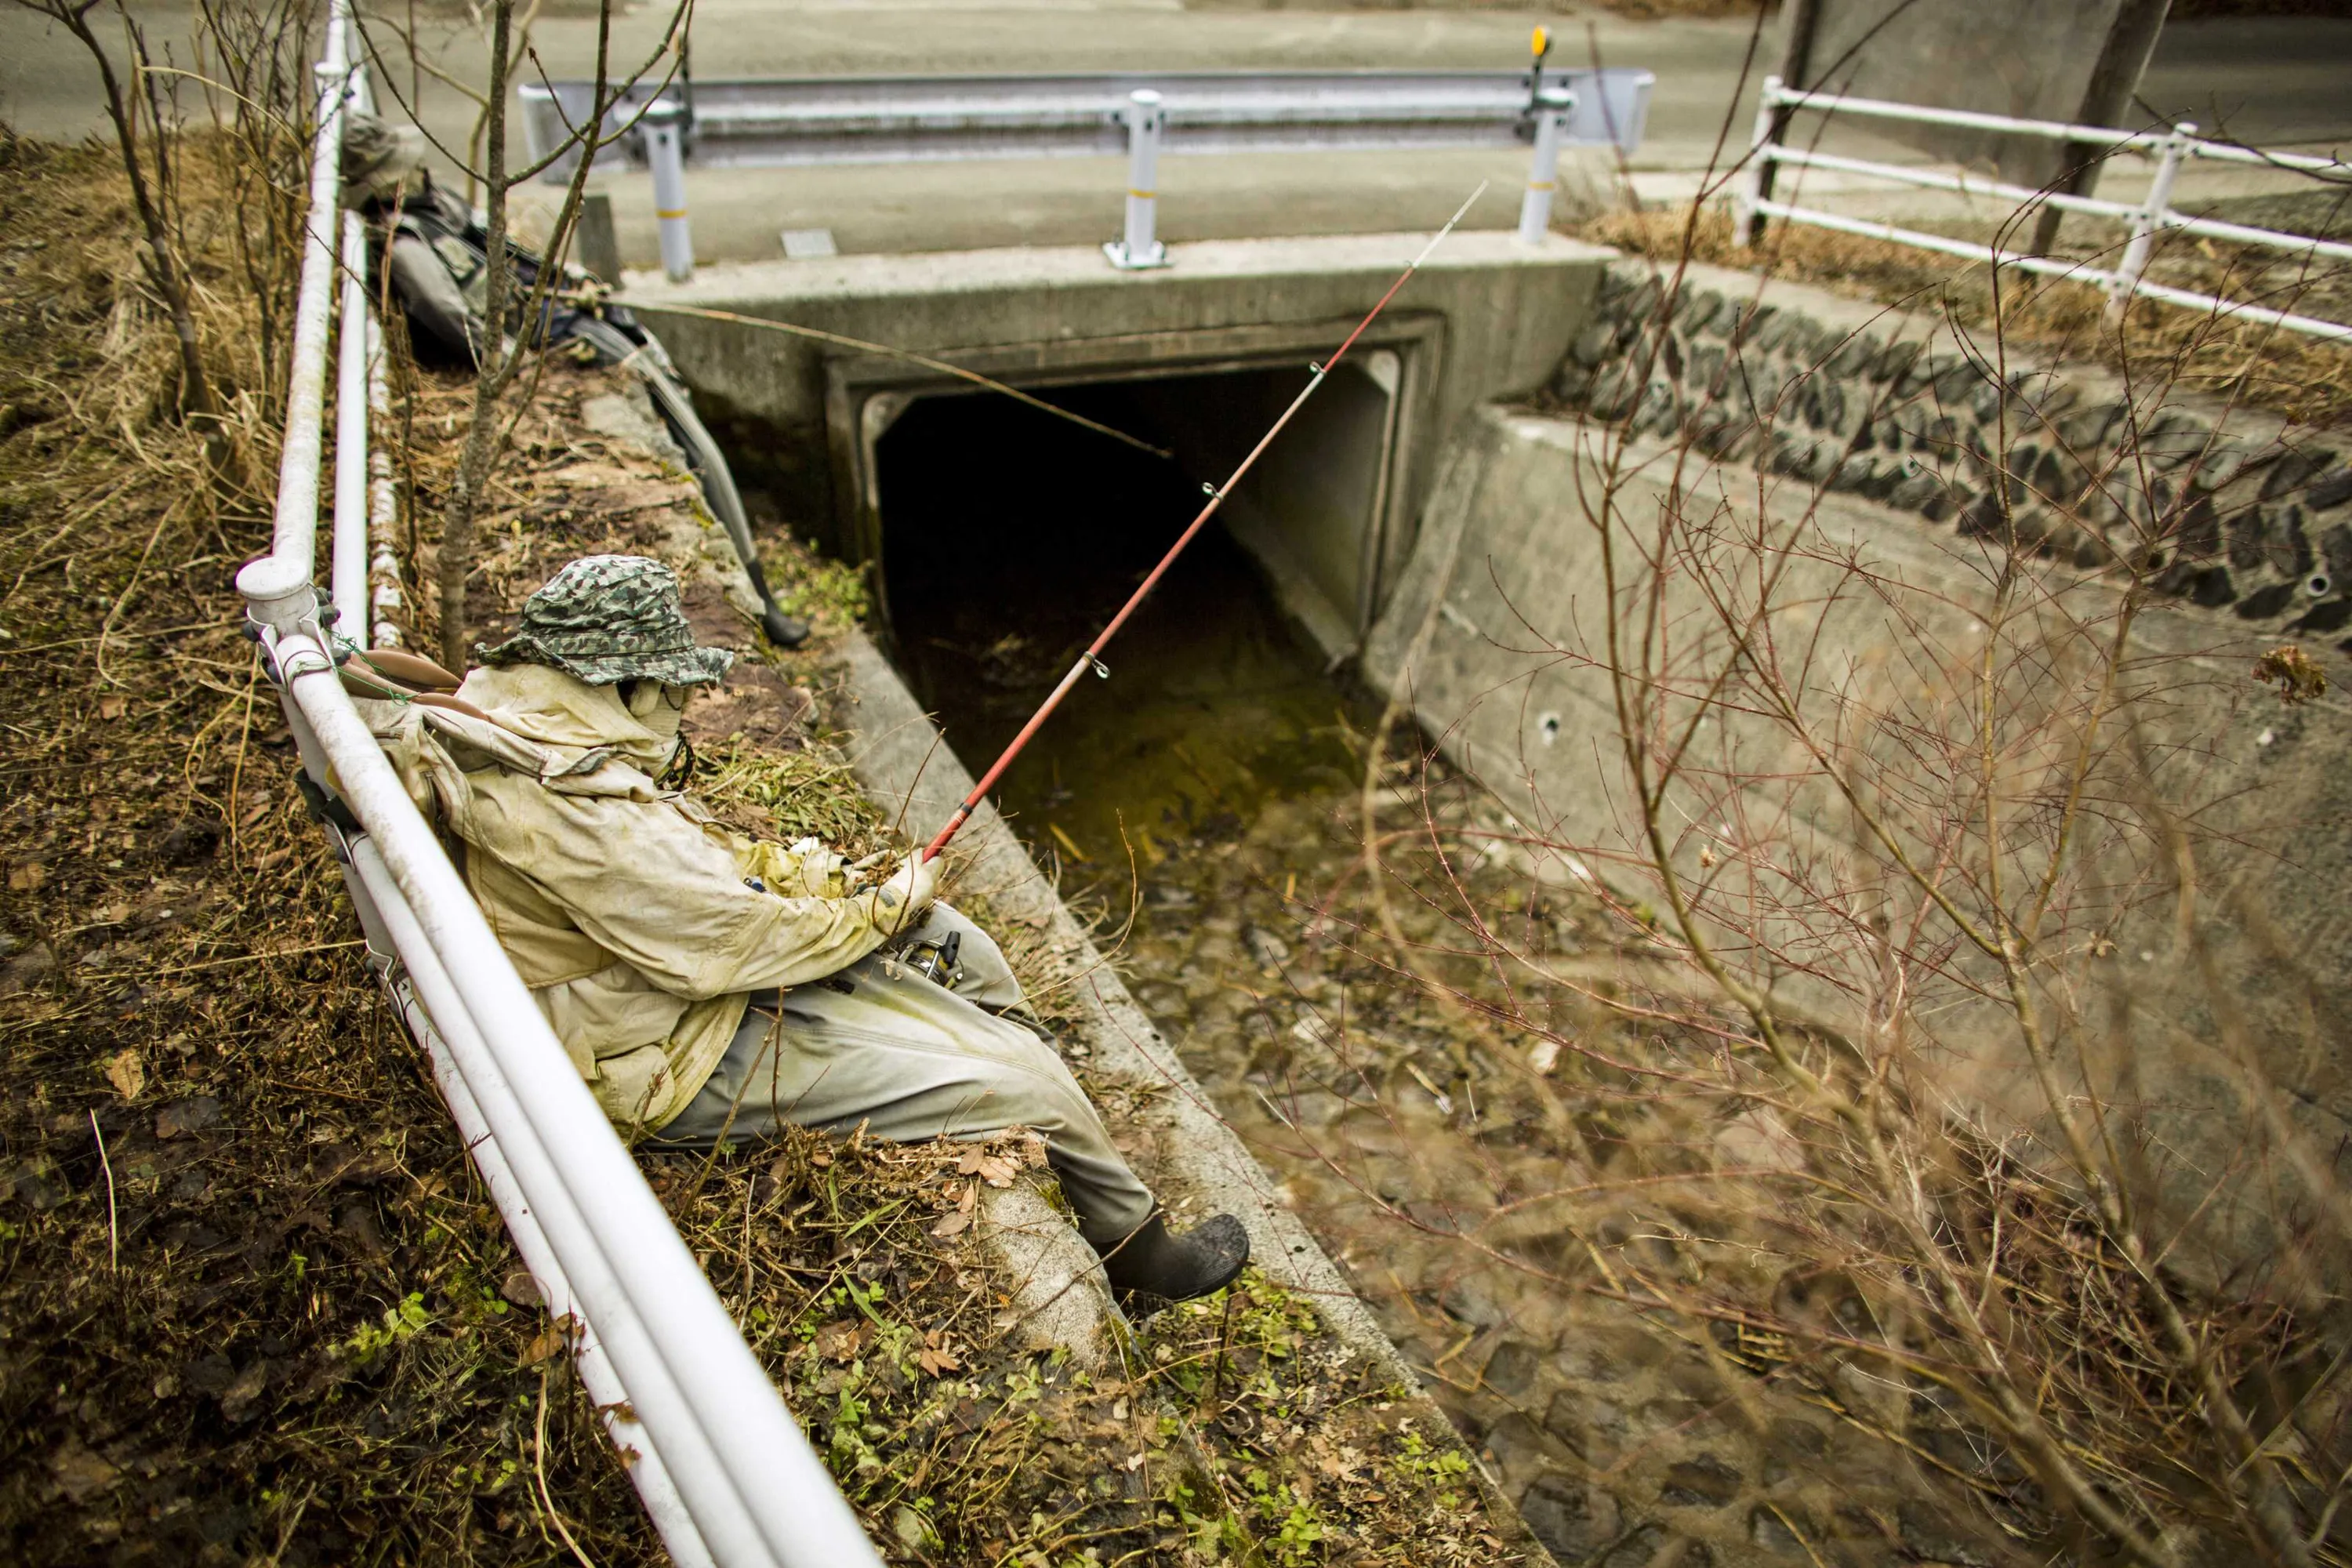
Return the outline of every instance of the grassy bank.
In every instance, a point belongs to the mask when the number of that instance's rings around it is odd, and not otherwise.
[[[228,410],[212,449],[177,412],[167,324],[140,289],[128,202],[112,153],[2,138],[0,170],[0,661],[12,694],[1,795],[0,1107],[0,1551],[25,1563],[652,1563],[663,1557],[411,1044],[366,973],[340,877],[295,788],[293,743],[239,623],[233,572],[268,543],[288,279],[247,265],[266,251],[235,206],[193,205],[188,243],[207,355]],[[1497,1560],[1463,1455],[1320,1333],[1314,1308],[1259,1281],[1150,1321],[1102,1371],[1012,1346],[1003,1279],[965,1215],[982,1187],[1030,1165],[1032,1145],[908,1148],[805,1134],[760,1151],[648,1162],[653,1184],[891,1561],[919,1563],[1468,1563]],[[820,628],[804,652],[756,651],[750,627],[707,583],[688,594],[698,631],[752,654],[726,693],[691,716],[710,798],[744,827],[866,847],[889,829],[842,769],[832,732],[831,640],[859,610],[855,580],[777,541],[770,574]],[[597,435],[583,409],[627,392],[625,379],[555,356],[532,376],[485,517],[472,610],[488,634],[560,561],[604,548],[670,550],[700,530],[691,482],[641,446]],[[454,462],[464,387],[403,371],[389,441],[405,499],[411,574],[430,571],[436,504]],[[226,189],[230,143],[184,148],[184,177]],[[1101,1084],[1113,1110],[1149,1097],[1132,1086]]]

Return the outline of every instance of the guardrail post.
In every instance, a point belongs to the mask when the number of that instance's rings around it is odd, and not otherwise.
[[[1168,266],[1165,246],[1156,238],[1156,164],[1166,116],[1160,93],[1147,89],[1132,91],[1124,117],[1129,132],[1130,158],[1123,239],[1104,245],[1105,253],[1114,267],[1123,269],[1154,268]]]
[[[670,281],[683,283],[692,278],[694,263],[683,169],[683,131],[687,114],[683,105],[665,99],[648,107],[641,120],[652,174],[662,265]]]
[[[1769,150],[1775,143],[1782,84],[1780,77],[1769,75],[1763,79],[1751,139],[1751,148],[1735,198],[1733,233],[1734,243],[1743,247],[1753,246],[1761,237],[1763,218],[1757,206],[1765,198],[1771,164]]]
[[[1570,113],[1574,106],[1574,94],[1567,89],[1556,87],[1538,89],[1535,105],[1535,138],[1528,179],[1523,197],[1517,238],[1521,245],[1540,246],[1547,236],[1558,178],[1559,157]]]
[[[2153,237],[2168,222],[2171,195],[2182,159],[2199,132],[2196,124],[2179,122],[2163,143],[2158,163],[2146,199],[2131,220],[2131,235],[2113,278],[2105,318],[2110,329],[2120,325],[2137,289],[2152,249]]]

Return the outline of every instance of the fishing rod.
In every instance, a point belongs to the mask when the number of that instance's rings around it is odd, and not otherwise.
[[[1240,463],[1223,486],[1210,489],[1208,502],[1096,638],[1088,646],[922,852],[923,862],[935,858],[971,816],[1013,761],[1088,669],[1107,679],[1109,672],[1098,656],[1222,505],[1229,494],[1419,268],[1454,229],[1488,185],[1484,181],[1401,274],[1329,358],[1311,365],[1311,379]]]

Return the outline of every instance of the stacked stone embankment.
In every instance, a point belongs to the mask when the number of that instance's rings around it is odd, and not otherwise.
[[[1560,403],[1662,439],[1686,435],[1705,455],[1889,506],[1968,534],[1994,534],[2011,526],[2042,555],[2093,571],[2152,571],[2155,591],[2294,637],[2336,641],[2352,621],[2352,440],[2202,396],[2168,380],[2154,355],[2128,379],[2105,367],[2037,363],[1979,333],[1957,331],[1927,307],[1908,312],[1706,267],[1689,268],[1667,311],[1658,306],[1673,280],[1624,259],[1606,269],[1593,318],[1577,338],[1550,387]]]

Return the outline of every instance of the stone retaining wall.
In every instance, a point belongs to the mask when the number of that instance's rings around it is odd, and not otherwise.
[[[2042,553],[2094,571],[2144,566],[2159,592],[2296,637],[2336,643],[2352,616],[2352,441],[2156,384],[2131,386],[2105,369],[2035,363],[1951,330],[1926,310],[1911,313],[1712,267],[1690,267],[1661,320],[1662,281],[1645,263],[1626,258],[1606,269],[1595,312],[1550,384],[1554,397],[1582,413],[1663,438],[1685,433],[1705,454],[1883,503],[1969,534],[2002,529],[2004,490],[2019,533]]]

